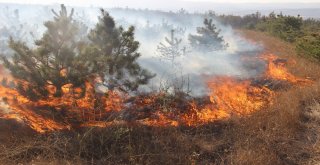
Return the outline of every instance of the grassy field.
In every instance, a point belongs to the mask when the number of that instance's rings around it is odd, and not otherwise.
[[[214,164],[249,165],[253,164],[260,165],[267,165],[286,164],[290,165],[301,164],[319,164],[320,156],[320,67],[316,62],[297,56],[293,46],[263,33],[252,31],[239,31],[242,35],[254,42],[263,43],[266,54],[271,53],[294,62],[287,66],[290,72],[297,76],[307,77],[315,82],[310,86],[293,86],[287,89],[283,89],[276,92],[276,98],[271,106],[246,117],[233,117],[227,120],[211,123],[196,127],[154,127],[125,124],[104,128],[89,128],[73,131],[62,131],[39,135],[35,134],[29,129],[21,126],[13,121],[0,121],[0,160],[1,164],[71,164]]]

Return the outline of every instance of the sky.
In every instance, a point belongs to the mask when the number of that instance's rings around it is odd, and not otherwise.
[[[320,0],[181,0],[184,1],[191,1],[198,2],[200,1],[205,2],[222,3],[319,3],[320,1]]]
[[[7,3],[19,3],[40,4],[46,4],[61,3],[73,5],[80,5],[80,6],[84,5],[84,6],[93,4],[107,5],[118,4],[122,4],[124,5],[132,3],[148,2],[152,2],[153,3],[158,4],[159,0],[108,0],[89,0],[91,1],[85,0],[35,0],[27,0],[29,1],[23,0],[0,0],[0,2]],[[173,1],[198,2],[202,2],[221,3],[320,3],[320,0],[171,0],[171,2]]]
[[[227,10],[230,11],[253,10],[287,9],[298,8],[320,8],[320,0],[0,0],[0,3],[7,3],[30,4],[42,4],[46,5],[55,4],[63,4],[71,6],[83,6],[104,7],[108,8],[117,7],[124,7],[145,9],[146,8],[160,10],[172,10],[174,11],[183,8],[189,11],[195,11],[199,12],[211,9],[219,12],[219,11],[223,12]]]

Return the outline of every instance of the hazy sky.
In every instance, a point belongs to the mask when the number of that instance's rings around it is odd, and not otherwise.
[[[166,10],[177,10],[183,8],[192,11],[204,11],[210,9],[217,11],[226,11],[257,10],[283,9],[302,8],[320,8],[320,0],[0,0],[0,2],[9,3],[32,4],[64,4],[74,6],[82,6],[109,7],[121,7],[138,8],[145,9],[143,8]]]
[[[223,3],[316,3],[320,2],[320,0],[181,0],[184,1],[189,1],[200,2],[198,1],[206,2]]]
[[[109,5],[122,4],[124,5],[134,3],[138,3],[145,2],[147,1],[145,0],[44,0],[27,0],[29,1],[23,0],[0,0],[0,2],[19,3],[40,4],[45,4],[60,3],[76,5],[91,5],[89,4],[98,5]],[[202,2],[223,3],[320,3],[320,0],[171,0],[171,2],[174,1],[181,1],[198,2]],[[157,4],[159,3],[159,0],[146,0],[150,2]]]

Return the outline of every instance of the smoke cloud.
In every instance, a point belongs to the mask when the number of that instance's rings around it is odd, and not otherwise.
[[[235,76],[241,78],[248,78],[257,74],[260,70],[250,69],[244,59],[247,56],[255,56],[262,50],[262,46],[254,44],[246,40],[229,26],[225,26],[214,20],[214,24],[221,30],[220,34],[229,46],[224,50],[214,51],[205,53],[192,50],[188,38],[188,34],[196,34],[197,27],[203,26],[203,19],[209,16],[195,13],[191,14],[184,10],[180,10],[176,12],[167,12],[146,10],[139,10],[115,8],[111,9],[106,9],[115,20],[118,26],[122,26],[126,28],[130,26],[135,26],[136,32],[136,38],[140,43],[140,48],[141,56],[138,61],[143,67],[158,75],[148,85],[141,87],[141,91],[161,90],[165,89],[169,91],[177,90],[182,90],[196,96],[202,95],[208,93],[205,82],[208,78],[216,76]],[[53,15],[51,14],[50,9],[59,10],[59,6],[30,6],[16,5],[6,6],[0,5],[1,10],[0,15],[1,20],[3,20],[0,24],[0,33],[7,34],[6,36],[1,35],[0,41],[3,45],[1,51],[7,53],[8,48],[4,44],[10,35],[17,39],[22,39],[32,46],[34,40],[40,38],[44,30],[43,22],[52,19]],[[186,51],[185,55],[177,57],[173,60],[168,60],[162,57],[157,50],[158,44],[165,42],[165,37],[170,37],[171,30],[175,30],[175,37],[182,39],[181,47],[185,47]],[[75,19],[84,23],[90,28],[94,26],[100,13],[98,8],[78,8],[75,8]],[[20,27],[20,31],[15,30]]]

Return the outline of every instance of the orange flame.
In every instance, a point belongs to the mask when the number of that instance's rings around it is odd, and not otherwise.
[[[194,104],[193,107],[193,112],[196,112],[191,116],[187,116],[185,119],[188,125],[196,125],[200,122],[201,123],[205,123],[226,118],[228,118],[233,115],[247,115],[258,110],[272,102],[272,97],[274,93],[270,90],[264,87],[260,87],[252,86],[248,80],[237,80],[233,78],[229,77],[217,77],[208,82],[208,86],[211,90],[210,101],[212,103],[199,110]]]
[[[279,59],[276,55],[270,54],[266,55],[261,56],[261,59],[263,59],[267,61],[268,62],[267,69],[265,73],[265,76],[272,79],[286,81],[292,83],[310,83],[311,81],[307,79],[303,79],[295,77],[295,76],[288,72],[287,68],[285,67],[286,61],[285,59]]]
[[[234,115],[241,116],[245,116],[262,109],[272,103],[276,92],[263,85],[265,84],[254,84],[252,79],[243,80],[232,77],[220,77],[207,78],[207,85],[210,92],[209,98],[207,102],[200,102],[195,99],[184,99],[182,103],[160,101],[167,97],[164,93],[149,94],[145,97],[135,97],[135,101],[128,103],[129,98],[115,91],[109,91],[104,94],[96,93],[94,87],[93,83],[86,82],[86,92],[81,88],[74,88],[72,84],[68,84],[62,87],[63,97],[57,98],[52,96],[55,91],[53,86],[47,86],[51,94],[49,98],[36,101],[31,101],[19,94],[18,91],[7,86],[0,86],[0,95],[2,102],[0,100],[0,118],[11,119],[15,119],[28,125],[36,131],[41,133],[64,129],[69,129],[75,124],[82,126],[89,126],[106,127],[110,125],[129,122],[133,122],[151,126],[177,126],[182,125],[195,126],[218,120],[227,119]],[[265,73],[259,78],[289,82],[293,84],[309,83],[311,80],[298,78],[288,72],[285,66],[285,60],[278,59],[276,55],[269,54],[260,57],[267,62],[267,67]],[[124,113],[128,113],[133,119],[125,119],[122,117]],[[0,73],[7,78],[11,75],[6,75],[4,71],[0,65]],[[52,116],[52,111],[58,112],[59,116]],[[67,74],[64,69],[61,74]],[[115,113],[120,117],[113,117]],[[84,98],[80,96],[84,93]]]

